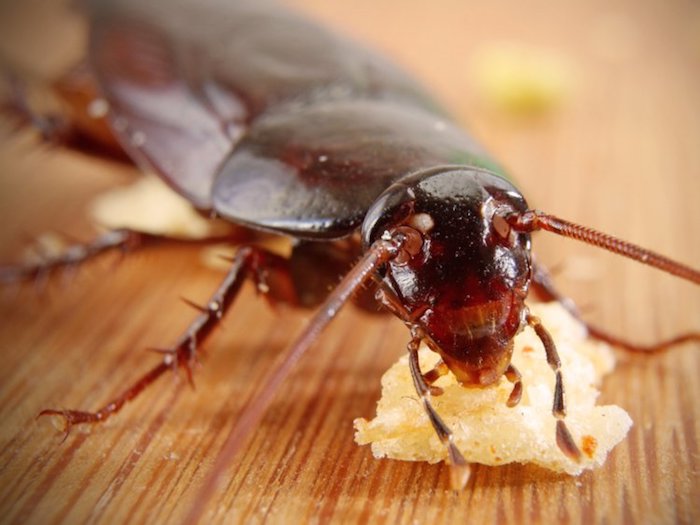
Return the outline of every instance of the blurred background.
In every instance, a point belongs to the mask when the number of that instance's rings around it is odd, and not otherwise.
[[[700,3],[680,0],[563,1],[393,0],[338,2],[294,0],[289,4],[392,57],[419,78],[453,116],[508,168],[532,206],[625,238],[697,267],[700,248]],[[126,520],[165,522],[183,515],[240,405],[302,323],[306,313],[286,309],[273,313],[247,289],[225,327],[210,344],[208,361],[197,375],[197,393],[162,382],[104,427],[60,441],[49,425],[33,422],[37,411],[48,406],[95,408],[152,361],[140,349],[172,342],[193,314],[179,304],[178,296],[205,300],[221,276],[202,265],[196,252],[167,248],[131,257],[113,273],[109,262],[88,267],[69,286],[51,285],[42,295],[15,289],[0,296],[0,348],[6,361],[0,374],[0,508],[7,522],[109,522]],[[604,522],[691,523],[700,519],[698,474],[700,470],[699,347],[693,343],[656,357],[620,355],[621,365],[606,381],[601,402],[619,404],[629,411],[636,425],[603,468],[576,478],[554,476],[528,466],[479,467],[466,494],[448,492],[445,467],[377,460],[352,442],[352,418],[372,415],[382,371],[403,351],[408,335],[399,322],[348,309],[290,382],[285,396],[271,410],[209,518],[284,522],[286,518],[387,522],[473,519],[478,522]],[[131,181],[137,175],[130,165],[42,144],[31,129],[18,130],[6,117],[0,124],[0,261],[17,261],[29,240],[50,229],[88,239],[96,231],[85,211],[96,194]],[[571,241],[540,234],[534,240],[537,257],[556,270],[557,283],[581,305],[588,318],[642,343],[689,330],[700,330],[700,294],[697,287]],[[57,79],[84,54],[86,27],[75,1],[0,1],[0,62],[39,84]]]

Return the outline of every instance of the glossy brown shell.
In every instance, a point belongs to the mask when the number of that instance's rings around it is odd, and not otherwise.
[[[222,0],[99,1],[92,2],[89,62],[110,105],[112,126],[129,154],[145,167],[153,169],[200,210],[211,210],[235,222],[301,237],[339,238],[355,230],[377,196],[394,181],[419,169],[444,163],[499,168],[471,138],[455,126],[412,79],[386,59],[271,3]]]

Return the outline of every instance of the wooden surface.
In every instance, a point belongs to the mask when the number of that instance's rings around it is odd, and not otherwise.
[[[696,2],[644,0],[579,2],[448,0],[432,3],[357,0],[340,5],[319,0],[296,0],[304,10],[388,52],[420,77],[515,175],[532,205],[614,233],[697,266],[700,256],[700,11]],[[87,430],[77,429],[65,440],[36,413],[45,407],[96,408],[156,360],[143,348],[171,343],[193,315],[177,298],[206,299],[222,275],[201,265],[196,250],[164,249],[135,255],[115,269],[108,260],[85,267],[70,284],[51,283],[43,294],[12,290],[0,293],[0,523],[174,523],[186,513],[241,407],[267,369],[300,328],[308,313],[282,308],[275,313],[247,287],[224,326],[211,341],[205,365],[196,374],[196,391],[167,376],[107,424]],[[526,466],[477,467],[468,489],[459,495],[448,490],[446,467],[373,459],[368,448],[354,445],[352,419],[373,414],[382,372],[403,352],[409,334],[395,318],[369,316],[350,308],[341,315],[287,383],[242,456],[230,465],[230,480],[208,508],[205,523],[295,523],[700,523],[700,347],[690,344],[656,357],[620,355],[619,367],[605,382],[600,402],[620,404],[636,422],[627,439],[613,451],[604,467],[574,479]],[[3,262],[17,258],[28,236],[53,229],[88,238],[93,231],[84,211],[93,194],[133,179],[132,168],[73,152],[39,147],[29,132],[10,137],[5,125],[0,146],[0,253]],[[643,342],[700,326],[699,288],[565,240],[538,235],[534,250],[546,263],[560,266],[559,283],[596,319],[615,332]],[[526,119],[510,117],[487,106],[475,93],[471,62],[477,50],[503,40],[557,51],[572,68],[577,78],[561,106],[546,116]],[[35,0],[0,4],[0,52],[14,63],[48,76],[58,74],[80,51],[82,36],[79,17],[63,12],[57,2]]]

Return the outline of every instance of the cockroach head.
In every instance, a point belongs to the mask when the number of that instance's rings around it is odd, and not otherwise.
[[[463,249],[480,244],[529,245],[529,238],[512,230],[505,218],[514,213],[521,213],[528,209],[523,196],[510,182],[490,171],[475,167],[451,166],[440,166],[411,173],[398,181],[385,190],[369,209],[362,226],[362,239],[367,247],[386,232],[401,226],[409,226],[424,234],[434,231],[436,235],[458,236],[464,242]]]
[[[478,168],[448,166],[421,171],[404,178],[386,190],[369,210],[363,225],[363,241],[369,245],[381,237],[403,235],[401,251],[384,267],[378,298],[407,322],[420,325],[450,368],[464,384],[487,385],[497,380],[508,365],[512,338],[522,325],[531,273],[530,235],[513,230],[505,218],[528,209],[524,198],[509,182],[495,174]]]

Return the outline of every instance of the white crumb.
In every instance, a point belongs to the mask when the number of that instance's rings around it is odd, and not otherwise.
[[[554,383],[554,374],[546,361],[544,349],[532,330],[526,329],[516,337],[513,363],[521,373],[524,386],[522,400],[516,407],[510,408],[505,405],[513,385],[504,378],[495,386],[483,389],[465,388],[457,384],[451,373],[441,378],[434,384],[444,389],[444,395],[433,396],[432,401],[437,411],[454,433],[455,441],[467,461],[491,465],[499,465],[512,462],[533,463],[552,470],[577,475],[583,471],[603,464],[609,451],[624,438],[633,422],[623,409],[614,405],[595,406],[600,380],[614,368],[614,357],[608,345],[588,339],[584,328],[557,303],[533,304],[530,311],[540,318],[553,337],[561,358],[567,408],[566,423],[583,454],[582,462],[576,463],[564,455],[555,443],[555,419],[551,414]],[[408,366],[408,356],[403,356],[382,377],[382,396],[377,407],[377,415],[371,422],[361,418],[355,420],[357,444],[371,444],[374,456],[433,463],[446,460],[447,451],[435,434],[414,390]],[[423,347],[420,353],[421,370],[427,371],[438,361],[438,355]]]
[[[221,233],[224,226],[218,221],[213,221],[200,215],[185,198],[176,193],[157,177],[149,175],[141,177],[131,185],[110,190],[95,198],[90,207],[90,215],[97,224],[108,229],[127,228],[148,233],[198,239]]]

